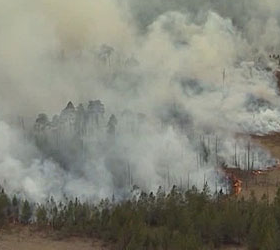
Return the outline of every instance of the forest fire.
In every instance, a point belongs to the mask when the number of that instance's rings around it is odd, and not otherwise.
[[[275,171],[280,170],[280,165],[278,164],[272,167],[267,167],[266,169],[250,170],[243,170],[239,168],[222,168],[222,171],[225,175],[225,177],[229,185],[230,194],[235,195],[240,195],[245,188],[248,188],[248,184],[250,186],[261,186],[278,185],[278,179],[274,181],[272,182],[274,183],[269,183],[268,178],[269,174],[271,173],[276,175]]]
[[[227,180],[230,185],[230,193],[234,195],[239,195],[241,193],[242,189],[242,180],[238,177],[237,176],[237,172],[241,170],[240,169],[228,168],[223,168],[223,173],[224,171]]]
[[[235,179],[233,182],[233,192],[235,195],[239,195],[241,193],[242,189],[242,181],[239,179]]]
[[[260,175],[265,173],[261,170],[253,170],[252,173],[254,175]]]

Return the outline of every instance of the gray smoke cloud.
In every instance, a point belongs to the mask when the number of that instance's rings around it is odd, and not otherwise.
[[[276,0],[209,1],[155,0],[146,1],[126,0],[106,0],[102,1],[88,0],[22,0],[10,1],[0,0],[0,101],[2,117],[21,115],[25,117],[25,123],[33,125],[38,113],[59,114],[59,110],[70,100],[75,104],[100,99],[105,105],[104,127],[91,139],[81,138],[88,149],[86,158],[76,163],[70,156],[68,146],[63,147],[58,158],[54,157],[52,143],[37,146],[30,127],[25,128],[28,132],[22,133],[5,121],[1,122],[0,180],[10,192],[19,191],[39,201],[51,195],[59,197],[66,195],[103,198],[117,192],[120,196],[125,195],[128,167],[133,173],[135,183],[143,189],[150,190],[168,182],[185,183],[191,173],[192,184],[203,185],[204,174],[215,187],[214,168],[217,160],[215,156],[216,137],[219,138],[219,156],[231,165],[236,133],[266,133],[279,130],[279,101],[277,85],[273,70],[277,68],[276,62],[269,59],[268,54],[278,53],[280,46],[280,7]],[[144,123],[136,126],[136,132],[129,129],[126,124],[137,123],[134,117],[128,123],[122,115],[126,109],[132,112],[132,118],[141,113],[148,117]],[[118,118],[114,143],[107,140],[106,125],[112,113]],[[255,160],[255,166],[262,167],[270,160],[270,155],[256,148],[256,155],[263,155]],[[247,140],[240,140],[237,147],[246,152]],[[78,156],[84,152],[77,147],[75,151]],[[206,155],[210,155],[209,148],[213,155],[205,160]]]

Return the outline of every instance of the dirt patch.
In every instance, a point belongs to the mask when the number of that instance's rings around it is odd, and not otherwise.
[[[33,229],[29,227],[12,226],[9,230],[2,230],[0,233],[0,249],[3,250],[56,250],[107,250],[108,248],[99,241],[87,238],[75,237],[70,237],[66,239],[58,240],[52,235],[44,233],[37,232]]]
[[[0,250],[108,250],[112,248],[107,245],[103,243],[99,240],[86,238],[76,237],[70,237],[66,239],[56,240],[54,236],[44,232],[39,232],[28,226],[10,225],[9,230],[0,230]],[[236,245],[230,246],[224,246],[219,248],[218,250],[247,250],[247,248],[242,246]]]

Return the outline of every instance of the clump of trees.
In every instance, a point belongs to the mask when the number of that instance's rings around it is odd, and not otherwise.
[[[261,201],[257,201],[254,194],[247,200],[218,193],[212,194],[206,184],[203,190],[199,191],[194,187],[190,190],[184,191],[174,186],[168,194],[159,188],[157,194],[141,192],[140,196],[119,202],[111,201],[107,199],[95,204],[88,202],[82,202],[78,199],[57,202],[51,199],[44,204],[33,204],[26,200],[19,199],[14,196],[11,200],[5,193],[3,189],[0,195],[0,223],[1,227],[12,223],[33,224],[40,229],[50,229],[64,235],[78,235],[92,237],[99,237],[106,241],[112,242],[116,249],[148,249],[166,250],[170,249],[187,250],[216,249],[225,244],[234,244],[247,245],[250,250],[272,250],[280,249],[280,188],[273,202],[269,202],[268,197],[264,196]]]

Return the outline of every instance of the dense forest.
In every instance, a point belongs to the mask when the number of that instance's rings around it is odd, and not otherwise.
[[[204,189],[200,191],[194,187],[184,191],[175,186],[167,194],[160,186],[156,194],[152,193],[148,194],[143,192],[137,196],[121,202],[115,202],[114,198],[102,200],[97,204],[87,201],[81,201],[77,198],[73,200],[65,198],[63,202],[56,203],[53,198],[42,204],[35,204],[15,196],[10,199],[3,189],[0,196],[0,222],[2,227],[9,227],[12,223],[27,225],[31,224],[39,230],[50,230],[64,237],[74,235],[99,238],[106,242],[111,243],[117,249],[171,249],[186,250],[216,249],[226,244],[246,245],[253,250],[267,250],[280,249],[280,188],[273,202],[269,202],[268,197],[263,196],[262,200],[257,201],[253,193],[249,200],[226,195],[221,192],[212,194],[206,183]]]

